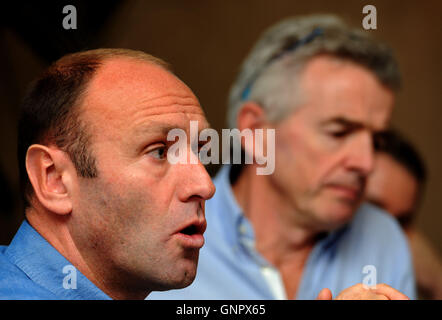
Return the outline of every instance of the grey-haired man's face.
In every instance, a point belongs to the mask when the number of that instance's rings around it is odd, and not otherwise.
[[[373,168],[374,160],[373,140],[374,134],[386,128],[391,114],[394,102],[394,93],[379,82],[375,75],[367,69],[354,63],[323,55],[310,59],[301,75],[300,83],[303,96],[302,103],[293,113],[279,123],[276,128],[276,164],[275,173],[271,178],[297,211],[303,213],[299,218],[306,224],[316,228],[327,229],[333,228],[349,220],[361,201],[367,176]]]

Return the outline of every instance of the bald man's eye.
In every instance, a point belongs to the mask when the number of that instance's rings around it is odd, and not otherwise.
[[[150,156],[154,158],[159,160],[163,160],[166,159],[167,155],[167,147],[164,145],[160,145],[152,148],[146,153]]]

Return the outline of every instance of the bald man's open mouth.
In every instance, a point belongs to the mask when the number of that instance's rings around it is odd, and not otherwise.
[[[187,222],[182,226],[174,234],[178,239],[178,240],[183,247],[188,248],[200,249],[204,244],[204,237],[203,235],[206,229],[207,225],[205,218],[200,218],[196,217],[196,218],[192,220]]]

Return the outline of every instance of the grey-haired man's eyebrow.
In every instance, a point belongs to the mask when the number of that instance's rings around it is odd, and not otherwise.
[[[342,126],[346,128],[349,128],[356,129],[365,127],[366,126],[362,123],[358,121],[353,120],[343,117],[337,117],[329,119],[321,122],[321,125],[324,126],[333,124],[337,124]]]

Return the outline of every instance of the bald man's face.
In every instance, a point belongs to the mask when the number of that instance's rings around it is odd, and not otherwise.
[[[125,288],[129,291],[162,290],[184,287],[190,284],[195,277],[199,250],[205,241],[202,235],[205,229],[204,202],[214,194],[214,187],[209,176],[201,163],[172,165],[167,160],[167,148],[172,142],[166,140],[168,131],[173,128],[180,128],[188,132],[191,119],[198,121],[200,131],[208,125],[198,101],[188,87],[173,75],[161,68],[147,63],[123,58],[108,60],[98,71],[89,86],[81,108],[81,116],[91,135],[90,151],[95,158],[99,177],[91,179],[78,177],[73,192],[73,209],[69,226],[75,242],[88,265],[106,288]]]
[[[398,162],[390,156],[384,153],[380,153],[376,155],[375,168],[368,180],[366,192],[367,200],[375,204],[384,209],[395,217],[402,220],[413,215],[415,210],[418,197],[418,182],[408,170]]]

